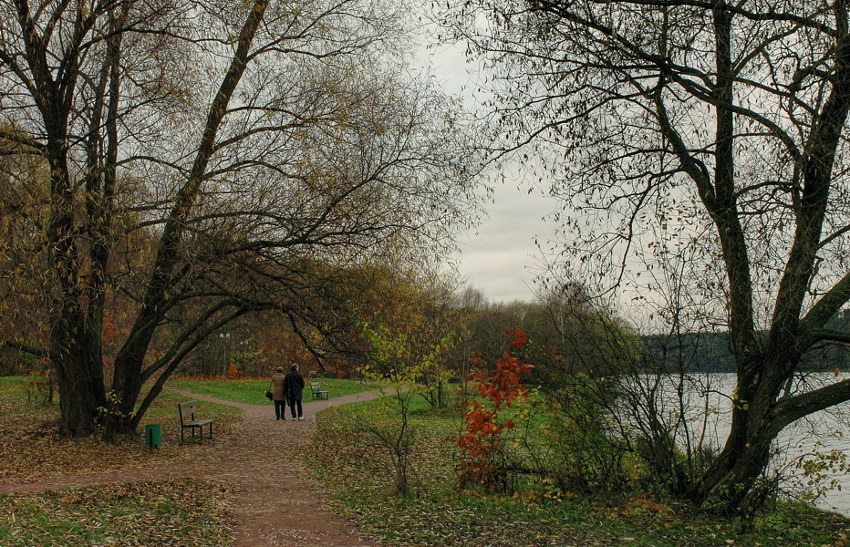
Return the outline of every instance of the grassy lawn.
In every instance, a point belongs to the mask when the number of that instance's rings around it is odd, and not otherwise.
[[[413,492],[409,498],[402,498],[393,492],[393,468],[385,445],[362,431],[367,426],[390,422],[378,400],[324,410],[318,423],[320,441],[308,456],[316,475],[330,492],[336,509],[358,522],[363,532],[396,546],[449,545],[478,546],[549,545],[720,546],[732,545],[759,546],[844,546],[850,533],[850,520],[802,505],[780,504],[774,511],[758,516],[746,534],[735,521],[696,511],[689,505],[639,494],[626,494],[616,501],[600,496],[562,492],[544,483],[515,495],[491,495],[476,489],[458,490],[455,478],[456,461],[452,444],[445,440],[459,433],[461,415],[455,411],[432,411],[418,400],[410,422],[415,431],[415,442],[411,455]]]
[[[224,510],[228,492],[222,484],[191,479],[164,481],[141,481],[84,488],[75,488],[24,494],[0,495],[0,546],[92,545],[114,546],[145,545],[215,546],[231,544],[235,518]]]
[[[224,400],[248,404],[273,404],[263,395],[269,386],[269,380],[265,379],[239,380],[204,380],[175,378],[168,381],[167,386]],[[316,380],[321,384],[321,389],[329,391],[329,398],[339,397],[375,389],[377,386],[341,379],[320,378]],[[307,380],[303,395],[305,401],[312,400],[309,383],[312,380]]]
[[[54,395],[54,404],[43,401],[44,394],[38,393],[30,393],[28,387],[29,377],[23,376],[0,376],[0,424],[7,421],[17,421],[23,419],[29,422],[38,422],[55,418],[58,414],[58,395]]]
[[[178,445],[179,434],[177,406],[186,397],[166,392],[161,393],[143,418],[138,431],[143,433],[145,424],[160,423],[163,443],[158,450],[150,450],[145,446],[143,436],[119,437],[115,443],[104,443],[96,436],[78,439],[63,438],[58,436],[59,405],[57,396],[53,403],[46,403],[39,397],[27,398],[28,377],[0,377],[0,479],[1,483],[30,482],[52,476],[85,473],[146,466],[169,461],[178,457],[184,448]],[[215,420],[216,434],[223,434],[241,418],[241,410],[230,406],[199,402],[199,414]]]

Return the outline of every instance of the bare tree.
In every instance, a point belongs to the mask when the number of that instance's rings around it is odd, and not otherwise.
[[[90,434],[102,418],[108,434],[132,431],[174,367],[206,337],[247,312],[276,309],[299,321],[322,293],[316,282],[362,253],[392,252],[422,242],[445,244],[450,225],[464,217],[464,197],[469,191],[462,137],[448,103],[430,87],[391,69],[380,57],[401,30],[398,4],[355,0],[283,3],[268,1],[210,3],[191,0],[80,0],[31,4],[25,0],[0,1],[0,100],[3,106],[0,139],[4,152],[40,157],[48,180],[32,180],[46,189],[43,281],[50,289],[41,303],[50,329],[47,352],[56,368],[61,398],[61,433],[74,436]],[[104,355],[104,311],[120,291],[125,308],[115,315],[124,328],[111,330],[123,337],[114,355]],[[135,408],[145,382],[156,380],[138,412]],[[190,316],[177,312],[192,302]]]
[[[839,379],[809,391],[793,391],[791,380],[803,357],[821,342],[850,343],[850,334],[829,329],[826,324],[850,298],[847,252],[847,124],[850,107],[850,37],[847,2],[761,0],[744,2],[675,0],[478,1],[444,11],[442,19],[480,55],[498,83],[491,120],[496,155],[534,150],[553,181],[551,190],[566,201],[561,217],[569,236],[562,258],[578,269],[591,264],[599,266],[586,281],[604,279],[636,290],[635,297],[662,304],[667,280],[686,280],[685,303],[705,327],[728,330],[737,373],[731,431],[718,458],[702,475],[692,494],[701,501],[715,496],[734,508],[743,501],[770,457],[770,444],[790,422],[850,399],[850,381]],[[673,322],[681,310],[667,309],[660,319]],[[658,274],[659,264],[668,264],[668,273]]]

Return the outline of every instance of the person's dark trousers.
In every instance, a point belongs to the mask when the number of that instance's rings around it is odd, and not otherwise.
[[[276,419],[280,420],[281,419],[285,420],[285,416],[286,400],[275,400],[274,402]]]
[[[295,399],[289,398],[289,405],[291,413],[293,419],[297,418],[301,418],[303,416],[302,401],[299,399]],[[295,414],[297,409],[297,415]]]

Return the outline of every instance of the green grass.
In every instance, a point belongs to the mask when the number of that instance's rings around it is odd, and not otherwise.
[[[0,391],[3,395],[3,399],[0,402],[4,403],[21,402],[26,401],[27,397],[27,392],[26,385],[29,380],[29,376],[0,376]]]
[[[49,414],[58,410],[58,393],[54,393],[54,403],[45,402],[46,394],[33,389],[29,386],[30,376],[0,376],[0,416],[19,413],[23,408],[28,412],[34,412],[38,414]]]
[[[44,393],[32,392],[27,385],[31,379],[27,376],[0,376],[0,420],[17,420],[27,416],[34,416],[40,420],[52,420],[58,418],[59,408],[59,399],[58,390],[54,395],[53,403],[44,402]],[[147,411],[141,425],[155,421],[177,421],[177,404],[186,400],[185,396],[163,390]],[[233,423],[241,417],[241,410],[232,406],[203,402],[199,404],[206,416],[227,423]],[[145,394],[144,388],[140,400]]]
[[[176,479],[165,481],[141,481],[110,485],[33,493],[0,495],[0,545],[8,546],[57,545],[69,546],[84,545],[161,545],[216,546],[230,543],[236,520],[225,511],[227,492],[222,484],[192,479]]]
[[[751,529],[744,533],[737,521],[701,512],[684,503],[654,499],[637,491],[620,495],[617,502],[605,496],[564,492],[540,482],[529,483],[516,495],[491,495],[475,489],[461,491],[456,487],[454,446],[445,439],[457,435],[461,425],[459,412],[429,410],[426,403],[416,400],[410,422],[415,431],[415,445],[411,457],[415,471],[412,476],[413,495],[405,500],[394,493],[389,455],[380,443],[359,432],[366,425],[392,424],[392,418],[378,400],[328,409],[322,412],[317,443],[308,456],[316,475],[331,494],[336,510],[357,521],[362,532],[397,546],[452,545],[476,546],[495,545],[571,545],[710,546],[740,545],[747,546],[843,545],[850,532],[850,519],[801,505],[781,504],[774,510],[756,518]]]
[[[167,386],[217,398],[224,400],[248,404],[272,404],[264,395],[269,386],[269,380],[198,380],[172,379],[167,382]],[[329,391],[329,398],[338,397],[376,389],[374,385],[360,383],[342,379],[321,378],[317,380],[321,385],[321,389]],[[303,395],[305,401],[312,400],[308,379]]]

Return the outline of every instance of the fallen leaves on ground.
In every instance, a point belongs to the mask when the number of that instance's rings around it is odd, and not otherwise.
[[[163,465],[181,458],[193,445],[178,445],[179,433],[176,405],[183,397],[164,394],[153,404],[139,430],[143,432],[145,423],[160,423],[163,443],[156,449],[145,447],[143,435],[119,437],[112,443],[105,442],[96,436],[76,439],[60,437],[58,433],[58,405],[28,401],[14,390],[14,386],[6,385],[0,403],[0,439],[0,484],[36,482],[51,477],[86,474]],[[215,419],[216,435],[226,434],[242,413],[239,409],[204,403],[205,415]]]
[[[129,546],[153,545],[216,546],[231,543],[236,520],[225,509],[229,491],[221,482],[182,478],[162,481],[139,481],[34,493],[0,495],[0,546],[56,545]]]
[[[752,530],[742,531],[736,520],[701,512],[688,503],[656,500],[645,493],[624,491],[617,501],[598,496],[569,493],[551,498],[520,491],[516,496],[490,495],[474,490],[457,490],[455,481],[456,459],[445,439],[458,432],[459,422],[444,414],[413,414],[409,426],[415,428],[415,446],[411,452],[411,497],[405,499],[394,493],[391,458],[385,447],[357,433],[359,421],[376,419],[377,409],[368,404],[326,410],[318,422],[319,432],[308,457],[317,478],[322,481],[337,510],[357,522],[361,533],[395,546],[598,546],[627,545],[631,547],[715,545],[768,546],[834,546],[843,543],[850,524],[847,518],[805,507],[783,504],[755,520]]]

